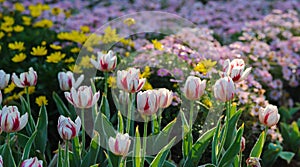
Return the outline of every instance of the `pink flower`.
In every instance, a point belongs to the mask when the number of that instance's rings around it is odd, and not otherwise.
[[[0,89],[4,89],[8,84],[10,78],[10,74],[6,74],[3,70],[0,70]]]
[[[234,59],[231,63],[229,59],[226,59],[223,65],[223,72],[227,75],[231,77],[234,82],[239,82],[245,79],[249,74],[251,70],[251,67],[250,67],[245,70],[244,71],[245,65],[244,60],[242,59]]]
[[[259,119],[261,123],[269,127],[271,127],[277,124],[280,118],[280,114],[279,116],[277,106],[275,106],[270,104],[265,107],[267,108],[260,108],[259,113]]]
[[[117,73],[117,84],[118,88],[119,88],[125,91],[130,93],[134,93],[140,91],[144,85],[146,80],[145,78],[141,79],[139,79],[139,75],[140,73],[139,69],[131,68],[129,68],[126,72],[125,70],[119,71]]]
[[[70,140],[76,136],[78,136],[79,131],[81,126],[81,121],[79,117],[76,118],[75,123],[68,117],[68,118],[61,115],[58,120],[58,124],[57,126],[58,132],[61,138],[65,140]]]
[[[1,154],[0,157],[0,167],[3,167],[3,160]]]
[[[137,110],[142,114],[147,115],[151,115],[157,112],[159,107],[159,102],[156,94],[156,90],[149,90],[142,92],[138,92],[137,97]]]
[[[110,137],[109,140],[109,147],[112,153],[116,154],[114,155],[119,155],[126,156],[128,153],[131,142],[130,138],[129,140],[129,135],[127,133],[125,134],[118,133],[115,138]]]
[[[246,142],[244,137],[242,137],[241,140],[241,149],[240,150],[241,152],[245,150],[245,146]]]
[[[3,99],[1,89],[0,92],[0,104],[1,104]]]
[[[73,74],[73,73],[69,71],[65,72],[60,72],[58,73],[58,77],[59,85],[61,90],[65,91],[70,90],[73,86],[76,89],[82,82],[84,78],[84,77],[82,74],[77,80],[76,82]]]
[[[189,76],[184,86],[183,92],[186,98],[190,100],[196,100],[200,98],[204,93],[206,86],[206,80],[201,81],[200,78],[193,76]]]
[[[8,133],[12,132],[16,132],[19,131],[25,127],[28,121],[28,115],[26,112],[21,118],[17,107],[15,106],[4,106],[2,110],[0,110],[0,126],[2,130]]]
[[[160,108],[166,108],[171,105],[173,99],[173,95],[172,91],[169,90],[165,88],[161,88],[157,90],[156,89],[156,94],[158,99],[159,107]]]
[[[99,91],[93,95],[93,94],[92,90],[90,86],[81,86],[77,89],[79,90],[77,92],[74,87],[71,88],[71,92],[65,92],[65,96],[68,101],[69,102],[74,106],[78,108],[89,108],[93,106],[98,100],[100,95],[100,93]]]
[[[107,54],[104,54],[100,52],[97,52],[98,56],[97,57],[97,61],[93,60],[95,59],[90,59],[91,63],[93,64],[95,68],[101,71],[111,71],[115,69],[117,64],[117,56],[113,53],[114,52],[110,50]]]
[[[27,159],[22,162],[21,167],[43,167],[43,162],[42,160],[38,160],[38,158],[36,157],[28,159]]]
[[[235,92],[235,88],[234,83],[230,77],[223,77],[216,81],[215,85],[214,86],[214,95],[217,100],[224,102],[226,102],[233,99],[234,97]]]
[[[19,79],[15,73],[13,73],[12,78],[13,83],[17,86],[17,87],[22,88],[30,86],[35,86],[37,82],[37,75],[36,71],[34,71],[32,67],[30,67],[28,72],[25,72],[20,74],[20,78]]]

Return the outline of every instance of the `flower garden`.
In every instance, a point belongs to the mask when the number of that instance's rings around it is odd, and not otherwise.
[[[186,1],[165,0],[157,1],[131,0],[127,1],[65,0],[61,1],[49,0],[16,1],[0,0],[0,167],[39,167],[44,166],[55,167],[94,167],[99,166],[122,167],[129,166],[140,167],[147,166],[162,167],[191,166],[214,167],[243,167],[300,166],[300,82],[300,2],[296,0],[252,1],[243,0],[221,1],[192,0]]]

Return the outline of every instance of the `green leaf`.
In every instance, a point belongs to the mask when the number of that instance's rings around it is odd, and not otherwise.
[[[26,130],[29,136],[31,136],[34,131],[35,127],[35,123],[33,118],[31,114],[28,114],[28,122],[25,128],[26,128]],[[25,114],[26,112],[31,111],[31,110],[26,100],[21,96],[20,95],[21,104],[21,108],[26,110],[22,110],[21,113],[21,114]]]
[[[59,143],[58,150],[58,160],[57,167],[63,167],[63,152],[61,148],[61,146]]]
[[[22,156],[21,160],[22,159],[23,162],[24,160],[29,158],[30,151],[33,143],[37,135],[37,131],[35,131],[29,139],[26,144],[23,152]]]
[[[164,165],[163,167],[177,167],[177,165],[172,163],[168,161],[166,161],[165,160]],[[151,163],[154,159],[154,157],[152,156],[146,156],[145,159],[148,164],[152,164]]]
[[[89,150],[83,159],[82,165],[86,166],[87,165],[91,165],[96,163],[98,156],[98,155],[100,148],[99,143],[100,145],[100,137],[98,132],[94,131],[94,137],[93,137],[90,145]]]
[[[279,153],[279,157],[280,157],[288,162],[288,165],[290,163],[293,158],[295,154],[296,153],[291,152],[283,151]]]
[[[80,154],[81,148],[78,136],[77,136],[73,138],[72,143],[73,158],[75,162],[74,165],[75,163],[77,167],[78,166],[80,165],[80,160],[81,162],[80,158]]]
[[[154,115],[153,113],[152,120],[151,126],[152,124],[152,129],[153,135],[157,135],[160,131],[160,129],[158,121],[159,117],[158,119],[155,113]]]
[[[101,108],[101,112],[106,116],[109,121],[110,119],[110,112],[109,103],[106,96],[102,96],[101,105],[100,104]]]
[[[142,158],[141,155],[141,141],[138,127],[137,125],[136,130],[136,134],[134,144],[134,155],[133,160],[134,158],[133,167],[140,167],[141,165]]]
[[[258,140],[256,142],[254,146],[251,151],[250,156],[251,157],[255,157],[260,158],[260,156],[262,152],[265,140],[265,131],[263,131],[260,135]]]
[[[11,151],[9,149],[7,144],[5,143],[3,147],[2,153],[1,153],[3,160],[3,164],[4,162],[5,166],[12,167],[10,166],[14,167],[16,166],[14,158]]]
[[[262,158],[264,166],[273,166],[273,165],[276,161],[279,155],[279,154],[282,150],[282,146],[278,144],[270,143],[269,142],[268,149],[264,151]]]
[[[222,167],[226,167],[230,165],[233,161],[235,157],[240,151],[241,143],[241,139],[243,134],[244,128],[244,124],[238,129],[236,137],[234,141],[226,151],[222,157],[218,165],[216,166]]]
[[[106,152],[104,150],[104,153],[106,157],[108,162],[108,166],[110,167],[114,167],[110,158]]]
[[[242,110],[238,110],[238,111],[234,113],[232,117],[230,118],[228,127],[227,134],[224,146],[225,149],[227,149],[230,145],[234,138],[236,134],[236,126],[237,122],[239,119],[242,113]]]
[[[182,123],[183,131],[183,139],[182,144],[183,158],[186,159],[189,153],[190,149],[191,148],[193,143],[192,142],[193,138],[192,137],[192,133],[190,133],[190,129],[184,114],[183,111],[180,111]]]
[[[124,130],[124,124],[122,115],[120,111],[118,111],[118,131],[123,134]]]
[[[197,166],[200,160],[202,155],[205,151],[210,142],[211,139],[213,138],[216,128],[213,128],[204,133],[195,143],[192,147],[192,149],[189,153],[187,159],[185,161],[184,166]]]
[[[47,137],[48,118],[47,115],[46,107],[43,105],[40,109],[40,111],[37,123],[36,129],[37,133],[37,137],[35,139],[35,145],[36,149],[40,151],[42,153],[44,153],[46,148],[48,138]]]
[[[56,104],[59,114],[62,115],[69,117],[71,116],[71,115],[68,109],[65,105],[61,98],[60,98],[56,92],[53,92],[52,96],[54,101]]]
[[[168,154],[175,141],[175,136],[165,147],[160,150],[160,152],[159,152],[151,163],[150,166],[157,167],[163,167],[164,164]]]
[[[218,122],[217,126],[216,131],[214,134],[212,144],[212,163],[216,165],[217,163],[217,156],[219,153],[219,143],[218,145],[220,132],[221,125],[220,127],[221,123],[221,118]]]

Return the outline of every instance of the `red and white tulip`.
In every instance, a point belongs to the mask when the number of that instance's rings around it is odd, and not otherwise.
[[[23,161],[21,165],[21,167],[43,167],[43,162],[42,160],[38,160],[38,158],[36,157],[32,158],[30,158]]]
[[[20,112],[19,112],[17,107],[15,106],[4,106],[0,112],[0,126],[2,130],[8,133],[12,132],[16,132],[19,131],[25,127],[28,121],[28,114],[26,113],[20,117]]]
[[[32,67],[30,67],[28,72],[24,72],[20,74],[20,77],[16,77],[18,76],[14,73],[12,75],[12,80],[13,82],[17,87],[22,88],[31,86],[35,86],[37,82],[37,75],[36,71],[34,71]]]
[[[109,147],[112,153],[114,153],[116,155],[126,156],[128,153],[130,147],[131,141],[129,138],[129,135],[127,133],[125,134],[118,133],[116,136],[116,138],[110,137],[109,140]]]
[[[240,151],[243,152],[245,149],[246,144],[245,146],[246,142],[246,141],[244,137],[242,135],[241,142],[241,147]]]
[[[235,59],[230,62],[230,60],[228,59],[224,61],[223,68],[223,72],[227,75],[231,77],[234,82],[239,82],[245,79],[249,74],[251,70],[251,67],[245,69],[245,64],[243,59]]]
[[[7,87],[10,77],[10,74],[6,74],[3,70],[0,70],[0,89],[5,89],[3,88]]]
[[[269,105],[266,106],[266,108],[260,108],[259,113],[259,119],[261,123],[269,127],[271,127],[277,124],[280,118],[280,115],[279,115],[277,106],[269,104]]]
[[[152,115],[156,113],[158,111],[159,107],[159,102],[156,94],[156,90],[149,90],[142,92],[138,92],[137,97],[137,109],[141,114],[148,115]]]
[[[68,91],[69,90],[73,87],[76,89],[82,82],[84,78],[84,75],[81,75],[76,81],[73,74],[73,73],[69,71],[65,72],[59,72],[58,74],[58,78],[60,89],[64,91]]]
[[[77,92],[74,87],[71,88],[71,92],[66,92],[64,93],[67,100],[74,106],[78,108],[90,108],[98,101],[100,94],[100,92],[99,91],[94,94],[93,95],[92,88],[89,86],[81,86],[77,89],[79,90]]]
[[[91,62],[95,68],[101,71],[111,71],[115,69],[117,64],[117,57],[114,53],[114,52],[110,50],[107,54],[104,54],[100,52],[97,52],[98,56],[97,57],[97,61],[93,59],[90,59]]]
[[[3,99],[1,89],[0,91],[0,104],[1,106],[2,102]]]
[[[81,125],[81,121],[79,117],[76,118],[75,123],[68,117],[68,118],[61,115],[58,120],[58,124],[57,126],[58,132],[61,138],[65,140],[70,140],[76,136],[78,136],[80,129]]]
[[[189,76],[187,79],[183,89],[183,92],[185,96],[188,100],[198,100],[204,93],[206,86],[206,80],[201,80],[200,78],[193,76]]]
[[[126,70],[118,71],[117,74],[117,84],[118,88],[130,93],[134,93],[140,91],[143,87],[146,81],[146,79],[145,78],[139,79],[140,70],[138,69],[133,68],[129,68],[126,72]]]
[[[214,95],[216,99],[222,102],[226,102],[233,99],[234,98],[235,90],[235,86],[233,80],[229,77],[223,77],[216,81],[215,85],[214,86]]]
[[[166,108],[171,105],[173,99],[173,95],[172,91],[169,90],[165,88],[161,88],[157,90],[156,89],[156,93],[158,100],[159,108]]]
[[[3,167],[3,160],[1,154],[0,157],[0,167]]]

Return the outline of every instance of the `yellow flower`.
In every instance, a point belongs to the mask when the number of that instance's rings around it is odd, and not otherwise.
[[[32,17],[38,17],[42,14],[42,10],[43,10],[41,5],[29,5],[29,7],[30,13]]]
[[[130,52],[125,52],[125,57],[129,57],[130,56]]]
[[[51,28],[53,26],[53,22],[52,21],[47,19],[44,19],[39,21],[35,23],[34,23],[33,27],[38,27],[47,28]]]
[[[14,26],[14,31],[17,32],[22,32],[24,29],[24,27],[19,25],[15,25],[17,26]]]
[[[2,30],[8,33],[13,31],[13,27],[9,25],[2,23],[1,28]]]
[[[65,17],[68,18],[71,16],[71,11],[70,10],[66,10],[65,12],[64,10]]]
[[[15,10],[20,11],[18,12],[23,12],[25,9],[23,5],[24,4],[19,3],[15,3],[14,6]]]
[[[130,26],[136,24],[135,20],[133,19],[135,18],[127,18],[122,22],[128,26]]]
[[[152,86],[148,81],[147,79],[142,89],[143,90],[151,90],[154,88]]]
[[[60,14],[61,10],[61,9],[57,7],[53,7],[55,8],[52,8],[51,13],[56,16]]]
[[[67,40],[79,43],[81,44],[85,42],[87,38],[87,36],[83,33],[76,31],[72,31],[70,32],[62,32],[57,35],[57,38],[61,40]]]
[[[90,32],[90,28],[87,26],[81,26],[80,28],[81,32],[86,33]]]
[[[93,55],[90,57],[87,55],[85,57],[84,55],[81,59],[80,64],[79,62],[80,66],[81,66],[85,68],[92,68],[93,66],[90,62],[90,58],[92,58],[93,59],[97,58]]]
[[[24,43],[25,42],[19,42],[15,41],[14,43],[9,43],[8,46],[11,50],[19,50],[20,51],[25,50]]]
[[[143,73],[141,75],[140,73],[140,78],[148,78],[151,74],[151,70],[149,66],[146,66]]]
[[[31,94],[35,92],[35,86],[29,86],[28,89],[29,94]],[[25,92],[25,87],[24,90]]]
[[[16,63],[24,61],[26,58],[26,54],[22,53],[18,53],[20,54],[16,54],[11,60]]]
[[[82,70],[80,66],[73,64],[68,66],[69,70],[70,70],[75,73],[82,73]]]
[[[50,47],[55,50],[61,50],[63,48],[61,46],[53,44],[51,44]]]
[[[47,101],[46,96],[40,96],[35,99],[35,103],[40,107],[43,105],[48,105],[48,99]]]
[[[75,59],[72,57],[69,58],[64,60],[65,63],[70,63],[75,62]]]
[[[46,41],[42,41],[41,44],[42,45],[44,46],[48,43]]]
[[[61,61],[66,55],[67,54],[62,53],[59,51],[57,52],[51,53],[49,57],[48,55],[47,58],[46,62],[51,63],[57,63]]]
[[[135,43],[130,39],[126,39],[122,38],[120,41],[121,43],[128,46],[133,47],[135,46]]]
[[[40,4],[43,11],[44,10],[49,10],[50,8],[51,7],[47,4]]]
[[[110,76],[109,77],[107,81],[108,85],[108,86],[112,88],[116,88],[117,86],[116,81],[116,77]]]
[[[156,40],[152,40],[153,45],[155,49],[159,50],[163,50],[163,46],[160,42],[155,39]]]
[[[5,35],[5,33],[1,31],[0,32],[0,39],[2,39]]]
[[[13,17],[7,16],[5,16],[3,17],[4,23],[5,24],[8,26],[12,26],[14,23],[15,22]]]
[[[5,94],[12,92],[15,88],[16,86],[12,81],[11,84],[8,85],[4,90],[4,94]]]
[[[198,63],[194,68],[194,71],[197,71],[204,74],[205,76],[206,74],[206,73],[210,71],[216,64],[218,62],[214,61],[213,61],[209,59],[207,60],[203,60]]]
[[[116,29],[112,29],[109,25],[104,31],[105,32],[103,36],[102,35],[101,40],[104,44],[114,42],[118,42],[120,38],[116,31]]]
[[[77,53],[81,50],[79,49],[81,48],[75,47],[70,50],[72,53]]]
[[[22,16],[23,24],[29,26],[31,23],[31,18],[27,16]]]
[[[212,105],[212,103],[208,97],[205,97],[202,102],[203,102],[203,104],[210,108]]]
[[[38,56],[45,56],[47,54],[47,50],[46,47],[42,46],[36,46],[38,47],[33,47],[31,52],[30,53],[31,55]]]

